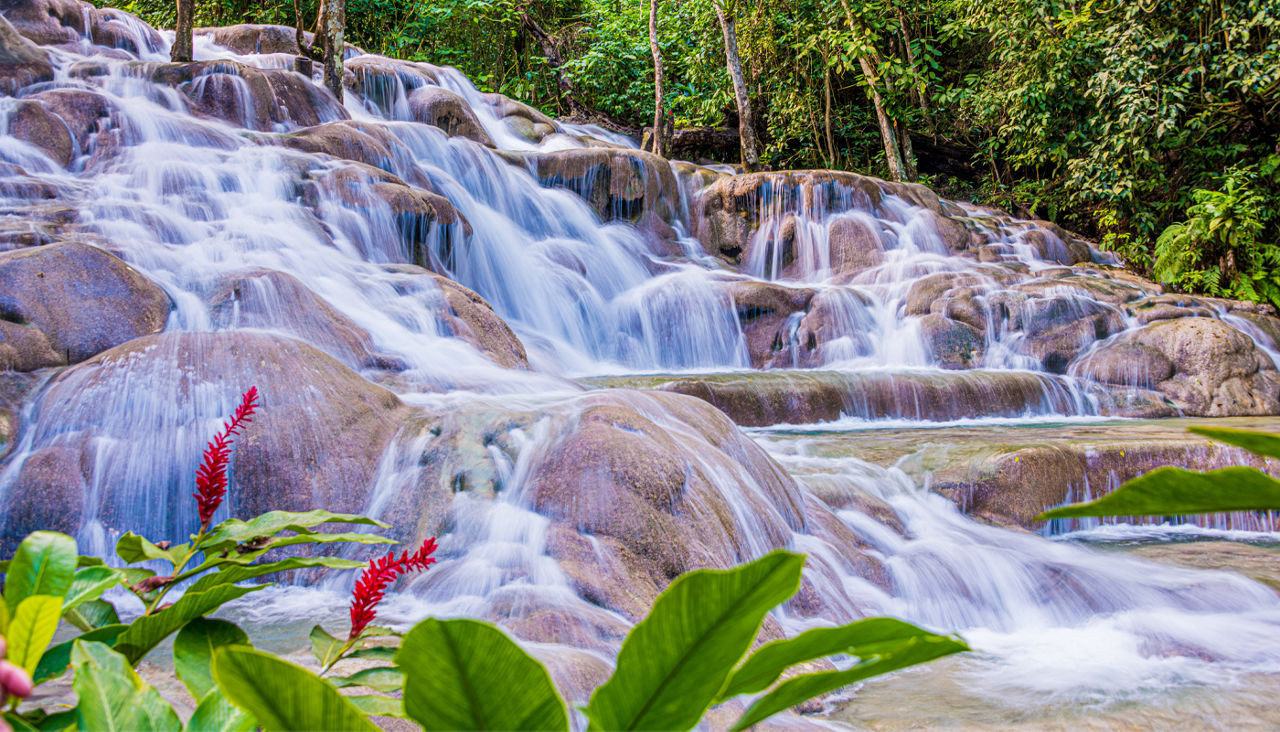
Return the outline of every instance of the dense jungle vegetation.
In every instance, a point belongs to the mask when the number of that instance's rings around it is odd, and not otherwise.
[[[738,115],[732,76],[726,69],[726,22],[733,26],[761,168],[844,168],[887,177],[916,178],[946,194],[1056,221],[1121,254],[1132,268],[1182,290],[1280,303],[1280,29],[1280,0],[656,0],[656,39],[663,66],[665,117],[675,130],[704,129],[665,148],[672,157],[737,159]],[[346,0],[346,40],[369,51],[458,67],[484,90],[498,91],[560,116],[584,116],[636,134],[653,125],[655,101],[649,0]],[[295,24],[294,3],[279,0],[197,0],[197,26],[245,22]],[[172,0],[131,0],[117,4],[160,27],[174,27]],[[314,19],[318,0],[303,0],[302,15]]]

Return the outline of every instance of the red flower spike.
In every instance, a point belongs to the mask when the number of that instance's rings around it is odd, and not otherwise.
[[[412,556],[407,549],[397,560],[394,550],[383,557],[372,559],[362,573],[355,586],[350,610],[351,628],[348,641],[355,639],[376,617],[376,607],[384,597],[386,589],[400,574],[424,570],[437,561],[430,556],[437,548],[436,541],[434,537],[426,540]]]
[[[231,443],[234,436],[239,436],[245,424],[249,423],[258,406],[258,390],[255,386],[250,388],[241,396],[241,402],[223,428],[206,446],[202,463],[196,473],[197,492],[191,495],[197,500],[202,530],[206,527],[225,496],[228,484],[227,469],[231,454]]]

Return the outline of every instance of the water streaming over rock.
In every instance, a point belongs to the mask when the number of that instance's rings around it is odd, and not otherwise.
[[[317,507],[371,513],[392,522],[401,540],[442,533],[440,565],[405,588],[405,611],[491,618],[538,648],[579,701],[606,670],[621,638],[671,578],[694,567],[731,565],[783,546],[810,555],[803,591],[765,625],[771,637],[882,612],[969,636],[995,656],[978,663],[993,677],[1062,694],[1110,680],[1126,692],[1280,667],[1280,599],[1237,575],[1162,568],[976,523],[917,479],[848,455],[809,455],[804,438],[737,428],[847,421],[922,424],[966,420],[1280,413],[1279,321],[1267,307],[1164,293],[1057,226],[940,199],[926,188],[826,170],[745,174],[654,157],[615,132],[557,121],[500,95],[482,93],[455,70],[348,51],[349,86],[342,102],[292,69],[290,29],[246,25],[200,33],[193,65],[167,63],[169,37],[124,14],[65,0],[6,0],[0,39],[23,64],[7,72],[0,116],[0,370],[0,519],[7,548],[30,528],[62,529],[103,555],[123,530],[176,538],[196,528],[186,503],[200,447],[243,387],[260,386],[263,415],[237,447],[230,514]],[[1023,682],[1009,670],[1045,659],[1044,638],[1113,649],[1108,668]],[[1270,516],[1250,529],[1274,531]]]

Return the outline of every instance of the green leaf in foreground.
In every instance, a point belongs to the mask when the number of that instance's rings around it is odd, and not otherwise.
[[[753,562],[730,570],[700,570],[681,575],[659,596],[650,614],[636,625],[622,644],[614,675],[593,693],[586,711],[592,729],[615,730],[656,729],[690,729],[696,725],[725,682],[732,669],[750,647],[767,612],[794,594],[800,582],[805,557],[777,550]]]
[[[3,591],[5,601],[11,617],[15,614],[19,604],[26,598],[37,595],[52,596],[62,598],[70,587],[77,562],[75,542],[70,537],[54,532],[38,531],[30,534],[23,540],[8,567]]]
[[[904,642],[885,642],[877,655],[866,657],[849,669],[818,672],[802,675],[788,680],[755,702],[733,726],[734,731],[743,730],[791,707],[820,695],[878,675],[968,650],[967,644],[957,638],[924,633]]]
[[[213,674],[219,688],[233,704],[254,716],[263,730],[305,730],[311,732],[376,732],[376,728],[360,710],[323,679],[300,667],[263,652],[241,647],[224,647],[214,653]]]
[[[1202,427],[1190,427],[1187,431],[1204,436],[1235,446],[1240,447],[1259,455],[1276,458],[1280,458],[1280,436],[1257,431],[1234,429]]]
[[[1252,510],[1280,510],[1280,482],[1253,468],[1232,467],[1201,473],[1174,467],[1162,467],[1127,482],[1119,488],[1094,501],[1069,505],[1046,511],[1038,516],[1038,520],[1084,517],[1146,515],[1167,516]]]
[[[9,626],[7,659],[24,670],[29,674],[33,674],[54,635],[60,618],[62,598],[43,595],[35,595],[26,598],[18,606]]]
[[[73,688],[78,696],[77,719],[79,729],[100,732],[133,732],[137,730],[147,730],[159,732],[176,732],[182,728],[179,718],[157,691],[142,681],[123,656],[101,643],[76,640],[72,652],[72,664],[75,670]]]
[[[404,674],[400,669],[392,667],[375,667],[360,670],[350,675],[331,679],[332,683],[338,688],[357,687],[366,687],[381,692],[392,692],[401,690],[404,686],[405,680]]]
[[[157,645],[174,632],[180,629],[192,620],[212,612],[227,602],[254,591],[265,589],[266,585],[248,586],[220,585],[203,592],[189,590],[173,605],[152,615],[141,617],[134,621],[126,632],[119,637],[114,647],[135,663],[140,660]]]
[[[466,619],[444,620],[428,618],[415,626],[406,636],[395,660],[405,674],[404,711],[427,730],[568,730],[568,721],[564,705],[545,668],[496,627],[482,622]]]
[[[317,526],[330,523],[340,523],[370,525],[382,528],[390,528],[386,523],[360,515],[333,513],[322,509],[304,512],[270,511],[248,521],[229,519],[218,524],[195,549],[207,551],[213,548],[236,544],[253,539],[273,537],[286,530],[305,535]]]
[[[252,646],[245,631],[229,621],[201,618],[196,618],[181,629],[175,639],[173,649],[174,672],[196,699],[202,699],[215,687],[211,667],[213,652],[220,647],[234,645]]]
[[[188,722],[186,728],[187,732],[251,732],[258,727],[256,720],[250,714],[230,703],[219,690],[214,689],[201,699]]]
[[[68,611],[64,611],[64,618],[72,625],[84,632],[120,623],[119,618],[114,606],[102,599],[96,599],[87,601]]]
[[[716,701],[722,701],[741,694],[757,693],[769,687],[791,666],[837,654],[844,654],[866,660],[877,656],[886,657],[906,648],[917,640],[945,641],[954,639],[934,634],[909,623],[892,618],[869,618],[838,627],[812,629],[795,637],[771,642],[758,649],[733,674]]]
[[[126,630],[128,626],[121,624],[115,624],[92,630],[50,648],[43,654],[35,671],[32,675],[35,685],[62,675],[70,665],[73,646],[76,641],[93,641],[102,643],[108,646],[113,645],[117,637]]]
[[[78,607],[83,604],[97,599],[107,590],[119,584],[125,575],[118,570],[102,566],[92,566],[75,572],[72,583],[65,594],[65,601],[62,608],[64,614]]]

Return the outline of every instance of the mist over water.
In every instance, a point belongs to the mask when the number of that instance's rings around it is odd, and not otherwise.
[[[118,256],[161,288],[173,303],[163,334],[142,351],[91,370],[67,369],[29,397],[11,450],[0,464],[0,496],[9,501],[27,486],[34,462],[65,453],[86,467],[82,515],[74,519],[82,549],[108,556],[122,525],[149,536],[180,536],[197,528],[185,504],[201,447],[245,388],[276,358],[269,345],[290,338],[284,369],[319,351],[359,376],[336,375],[328,392],[299,377],[297,394],[264,391],[264,405],[290,417],[261,427],[303,459],[313,446],[376,434],[387,446],[370,456],[352,446],[304,491],[316,507],[333,500],[400,525],[409,540],[428,513],[444,527],[437,566],[401,588],[387,606],[385,621],[403,627],[429,614],[493,619],[549,657],[609,662],[651,588],[668,580],[640,570],[732,565],[784,546],[809,555],[803,598],[776,611],[773,631],[788,634],[880,613],[965,636],[979,653],[959,663],[958,682],[1005,699],[1115,701],[1201,685],[1230,686],[1241,673],[1280,674],[1280,596],[1234,573],[1175,568],[975,521],[901,469],[859,457],[859,429],[1094,421],[1154,392],[1149,369],[1102,381],[1085,357],[1147,326],[1123,306],[1150,292],[1104,275],[1110,257],[1040,225],[922,196],[919,190],[821,178],[798,182],[783,174],[733,199],[753,222],[734,264],[709,244],[704,167],[640,157],[629,139],[593,126],[555,122],[477,89],[456,70],[358,55],[347,59],[357,81],[340,103],[292,72],[289,54],[240,54],[197,36],[197,61],[212,61],[181,90],[156,79],[172,38],[121,14],[117,22],[133,53],[80,43],[52,49],[55,77],[22,92],[90,91],[109,109],[65,165],[14,134],[0,137],[4,218],[19,221],[34,183],[75,212],[74,237]],[[328,577],[316,586],[258,592],[232,607],[263,628],[328,620],[353,578]],[[684,513],[629,525],[604,488],[564,497],[568,487],[659,475],[668,456]],[[502,362],[488,332],[457,325],[464,315],[446,279],[471,288],[518,337],[528,363]],[[459,97],[479,127],[470,138],[421,121],[421,100],[437,88]],[[385,423],[336,432],[321,405],[380,400],[386,387]],[[586,434],[648,451],[598,470],[567,447]],[[295,109],[268,109],[247,67],[280,73],[301,89]],[[1277,343],[1252,320],[1224,309],[1211,315],[1245,333],[1273,370]],[[569,155],[630,154],[639,168],[625,197],[616,161],[580,174]],[[660,389],[703,397],[752,430],[747,434]],[[816,432],[847,433],[848,449],[841,455],[813,454],[809,438]],[[958,231],[983,239],[984,256],[960,256]],[[438,504],[413,503],[434,481],[452,488]],[[373,466],[369,485],[323,484],[360,475],[354,464]],[[1275,534],[1272,516],[1256,524],[1209,527]],[[921,287],[930,278],[967,288],[961,296]],[[8,129],[19,100],[2,98],[0,129]],[[262,506],[238,497],[215,518]],[[348,144],[348,159],[317,151],[338,149],[317,128]],[[798,412],[807,393],[836,406]],[[799,296],[807,305],[790,312],[771,304]]]

